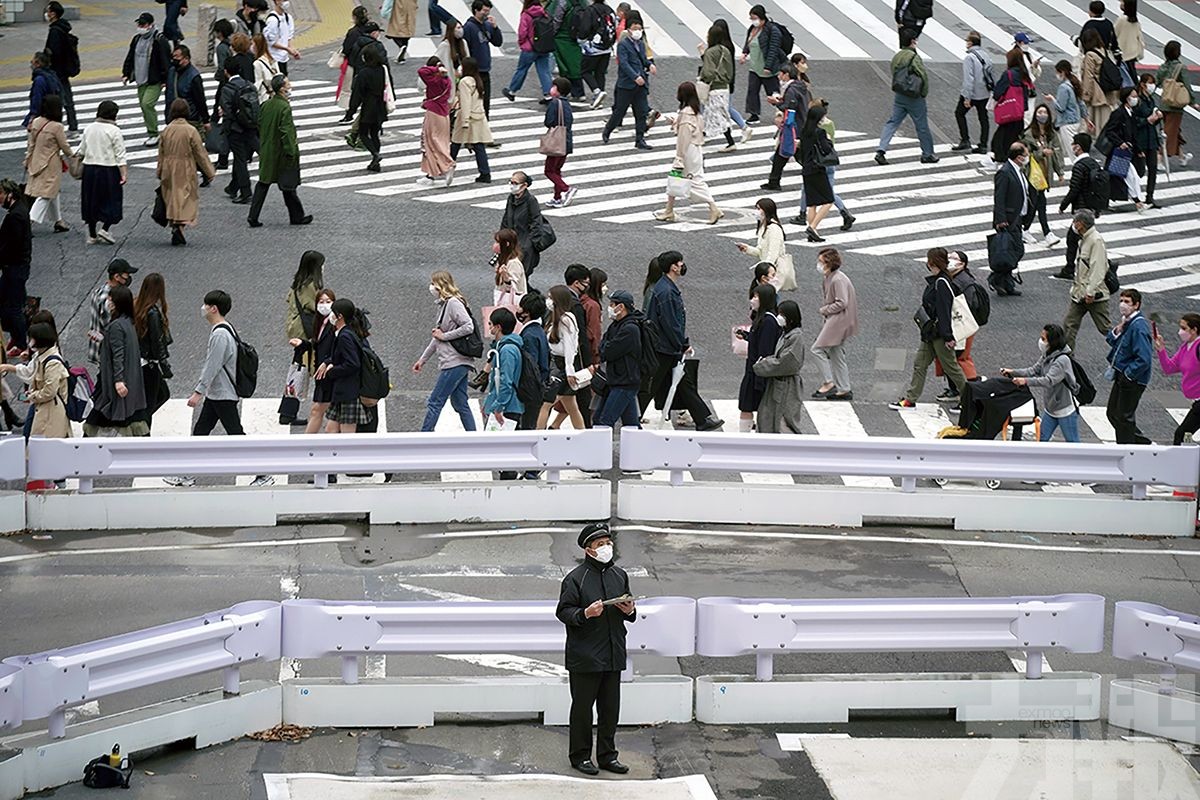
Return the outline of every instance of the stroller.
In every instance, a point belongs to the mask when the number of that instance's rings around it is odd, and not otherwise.
[[[998,435],[1008,439],[1010,434],[1014,441],[1022,441],[1025,426],[1033,424],[1035,432],[1039,429],[1037,408],[1032,395],[1027,387],[1015,385],[1009,378],[996,377],[966,383],[961,396],[961,409],[957,426],[946,430],[940,438],[950,438],[980,440],[994,440]],[[985,486],[990,489],[999,489],[1000,480],[985,480]],[[934,478],[935,483],[939,486],[946,486],[951,480],[947,478]]]

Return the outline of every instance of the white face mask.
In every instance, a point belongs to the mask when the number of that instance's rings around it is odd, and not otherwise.
[[[754,28],[760,27],[763,25],[763,21],[757,18],[751,18],[751,24]]]
[[[756,296],[750,299],[750,306],[752,310],[757,311],[760,307],[760,303],[759,298]]]
[[[765,221],[766,217],[765,212],[761,209],[757,209],[757,217],[760,222]]]
[[[1049,121],[1049,115],[1045,112],[1036,114],[1036,118],[1038,122],[1045,124]]]
[[[208,313],[208,307],[204,305],[202,305],[201,310],[201,315],[202,317],[206,317]]]
[[[316,308],[317,312],[323,317],[327,317],[331,314],[332,308],[332,303],[317,303]]]
[[[459,39],[462,39],[464,36],[464,32],[462,28],[456,28],[454,32],[454,36]]]
[[[616,307],[610,305],[607,310],[608,316],[611,319],[616,319]]]
[[[601,563],[609,563],[613,557],[613,544],[606,544],[595,548],[595,555],[593,556],[595,560]]]
[[[437,287],[431,283],[428,288],[430,294],[435,297],[439,297],[439,293]]]
[[[519,194],[522,190],[524,185],[519,183],[516,184],[510,183],[510,192],[514,195]]]
[[[51,20],[50,15],[47,11],[44,15],[44,19],[48,24]]]
[[[1131,95],[1129,99],[1129,107],[1136,107],[1139,103],[1139,98],[1135,95]]]
[[[1127,318],[1133,315],[1134,311],[1133,304],[1123,301],[1119,303],[1120,313],[1122,317]]]
[[[1044,354],[1047,352],[1048,346],[1048,342],[1044,339],[1039,338],[1038,343],[1038,348],[1041,353]]]
[[[774,275],[768,279],[768,283],[774,287],[775,287],[777,291],[781,290],[782,284],[782,279],[779,275]]]
[[[640,40],[643,35],[643,31],[639,29],[637,30],[631,30],[630,33],[631,37],[636,40]]]
[[[819,262],[814,267],[818,275],[824,276],[825,272],[823,265]]]
[[[1177,332],[1180,340],[1184,343],[1188,343],[1193,340],[1190,331],[1181,327]]]

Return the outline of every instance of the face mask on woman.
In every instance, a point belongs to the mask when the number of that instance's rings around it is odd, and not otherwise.
[[[750,299],[750,306],[753,311],[758,311],[760,307],[760,299],[756,296]]]
[[[643,35],[643,31],[639,29],[629,31],[631,36],[634,40],[640,40]]]
[[[1049,117],[1048,113],[1043,112],[1036,114],[1036,119],[1039,123],[1044,124],[1049,123]]]
[[[1135,95],[1131,95],[1129,99],[1128,103],[1131,108],[1136,107],[1139,103],[1139,98]]]
[[[332,304],[328,302],[317,303],[316,308],[317,312],[323,317],[329,317],[332,311]]]
[[[1041,353],[1044,354],[1048,351],[1048,344],[1047,340],[1039,338],[1038,343],[1038,348]]]
[[[1182,327],[1177,330],[1179,338],[1183,344],[1191,343],[1195,337],[1190,328]]]
[[[439,297],[439,293],[437,288],[434,284],[429,284],[428,289],[431,296],[435,297]]]

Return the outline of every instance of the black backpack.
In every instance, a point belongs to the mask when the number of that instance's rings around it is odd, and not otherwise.
[[[542,403],[544,393],[542,383],[540,379],[540,369],[531,355],[521,347],[512,342],[505,343],[517,348],[520,355],[519,377],[516,383],[515,390],[517,396],[527,410]],[[497,370],[499,367],[499,358],[497,354]]]
[[[1120,281],[1117,274],[1118,264],[1110,260],[1108,260],[1104,281],[1105,287],[1110,294],[1117,294],[1120,290]]]
[[[659,366],[660,356],[656,348],[659,338],[659,334],[656,327],[639,311],[634,311],[634,318],[640,333],[640,353],[639,364],[641,375],[644,380],[655,373]]]
[[[995,80],[991,63],[977,52],[973,54],[975,58],[979,60],[981,67],[982,77],[986,88],[989,92],[993,92],[995,88]]]
[[[532,48],[534,52],[543,54],[554,52],[555,48],[555,38],[557,31],[554,21],[547,14],[535,18],[533,22],[533,37]]]
[[[364,341],[360,340],[360,402],[365,406],[375,406],[390,393],[392,387],[389,375],[389,370],[372,348]]]
[[[916,98],[921,98],[924,87],[924,80],[913,67],[915,54],[906,62],[897,66],[892,77],[892,91],[907,97]]]
[[[976,322],[980,326],[986,325],[990,317],[990,299],[987,291],[978,282],[972,281],[963,288],[962,293],[971,312]]]
[[[933,16],[933,0],[911,0],[908,5],[908,12],[915,20],[927,20]]]
[[[64,62],[63,67],[65,75],[69,78],[78,76],[81,70],[81,66],[78,48],[79,44],[79,38],[74,34],[69,32],[64,34],[67,42],[67,49],[64,54]]]
[[[772,22],[778,30],[780,37],[780,48],[786,58],[790,56],[794,47],[795,41],[793,34],[782,23]]]
[[[1074,394],[1076,401],[1081,405],[1086,405],[1091,403],[1095,400],[1097,392],[1095,386],[1087,374],[1077,360],[1073,356],[1067,355],[1076,379],[1077,388]]]
[[[616,42],[616,23],[614,15],[610,11],[602,14],[595,5],[590,11],[586,16],[591,20],[591,29],[586,38],[593,41],[601,50],[610,50]]]
[[[472,323],[472,331],[467,335],[448,341],[454,350],[464,356],[471,358],[479,358],[483,356],[483,343],[479,324],[476,320],[469,306],[462,300],[464,308]],[[442,316],[444,318],[446,305],[443,305]],[[441,319],[439,318],[439,328]]]
[[[1121,70],[1115,61],[1105,53],[1101,55],[1101,63],[1098,76],[1098,83],[1101,89],[1106,92],[1119,91],[1123,85]]]
[[[233,107],[235,120],[243,128],[249,130],[257,130],[259,125],[260,108],[256,86],[247,82],[247,85],[238,89],[234,98]]]
[[[230,374],[226,371],[234,385],[237,396],[241,398],[248,398],[253,396],[256,387],[259,367],[259,357],[255,348],[239,338],[231,325],[226,322],[217,327],[227,328],[234,339],[236,351],[235,366],[235,374]]]
[[[1084,199],[1086,206],[1095,212],[1102,212],[1108,209],[1111,192],[1111,185],[1108,172],[1092,159],[1088,173]]]
[[[114,767],[110,765],[110,756],[106,754],[93,759],[85,765],[83,781],[84,786],[91,788],[114,788],[119,787],[128,789],[133,770],[127,758],[122,759],[120,767]]]

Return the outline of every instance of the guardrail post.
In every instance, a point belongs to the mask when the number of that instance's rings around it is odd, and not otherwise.
[[[314,487],[323,489],[329,487],[329,475],[326,473],[318,473],[314,475]]]
[[[548,469],[546,472],[546,478],[548,483],[553,483],[555,484],[560,482],[560,470],[556,469]]]
[[[346,655],[342,657],[342,677],[343,683],[350,685],[357,684],[359,679],[358,672],[358,655]]]
[[[1165,666],[1159,676],[1159,682],[1158,691],[1160,695],[1164,695],[1171,696],[1175,694],[1177,671],[1173,666]]]
[[[232,666],[223,670],[223,689],[226,694],[235,695],[240,694],[240,667]]]
[[[773,676],[773,653],[760,652],[756,654],[756,681],[771,681]]]
[[[1026,666],[1025,675],[1027,679],[1038,679],[1042,678],[1044,660],[1042,652],[1038,650],[1029,650],[1025,652],[1026,662]]]
[[[916,489],[916,477],[901,477],[901,491],[905,493],[915,493]]]
[[[48,730],[51,737],[55,739],[60,739],[65,737],[66,733],[66,712],[64,708],[60,708],[53,711],[48,718]]]
[[[1135,500],[1146,500],[1148,496],[1147,489],[1147,484],[1141,483],[1136,483],[1132,485],[1132,498]]]
[[[670,470],[670,484],[673,486],[682,486],[684,482],[684,470]]]
[[[92,478],[80,478],[79,481],[78,493],[83,494],[89,494],[93,492],[94,485]]]
[[[632,658],[627,656],[627,662],[625,668],[621,674],[621,682],[631,682],[634,678],[634,671]]]

